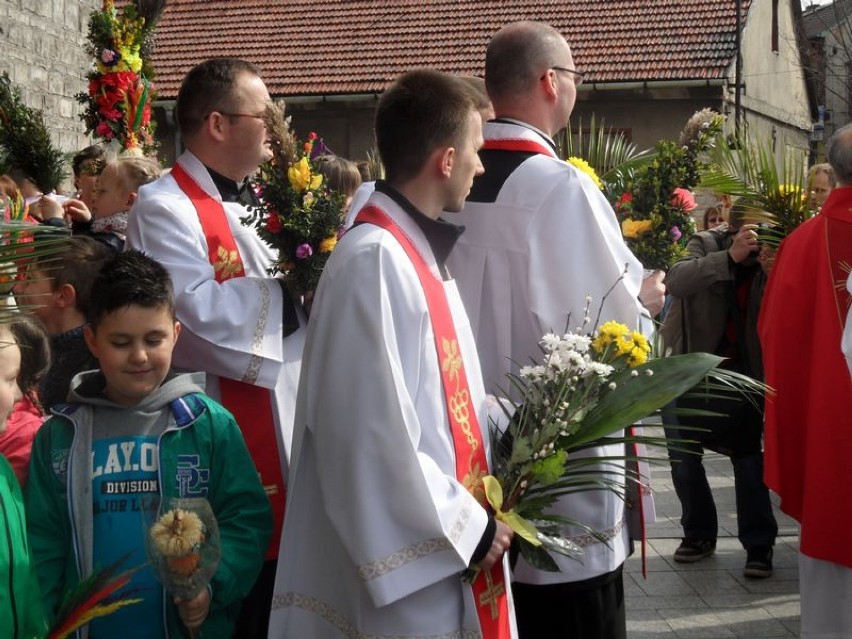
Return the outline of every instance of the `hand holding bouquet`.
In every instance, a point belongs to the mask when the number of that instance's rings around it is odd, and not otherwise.
[[[550,552],[579,557],[582,549],[565,537],[565,526],[578,527],[601,541],[601,535],[581,522],[568,520],[549,511],[559,497],[587,490],[611,490],[623,497],[625,488],[623,461],[631,458],[627,453],[614,457],[571,456],[575,452],[608,445],[633,443],[666,446],[665,438],[625,435],[624,429],[653,414],[707,378],[707,393],[723,387],[749,393],[763,393],[764,387],[750,378],[717,368],[723,359],[703,352],[650,360],[651,346],[643,335],[617,322],[606,322],[597,330],[545,335],[540,343],[544,354],[541,362],[520,368],[519,374],[507,376],[518,400],[503,409],[510,421],[505,433],[492,428],[493,475],[484,479],[485,494],[497,516],[515,531],[513,546],[529,564],[543,570],[558,570]]]

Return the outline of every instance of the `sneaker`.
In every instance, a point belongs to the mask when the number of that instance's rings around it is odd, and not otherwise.
[[[747,549],[747,560],[743,571],[743,575],[748,578],[755,579],[762,579],[770,577],[773,572],[773,566],[772,562],[773,554],[773,548],[770,546],[758,546],[753,548]]]
[[[683,538],[681,543],[674,553],[673,558],[676,562],[683,563],[693,563],[701,560],[714,554],[716,547],[716,540],[703,540]]]

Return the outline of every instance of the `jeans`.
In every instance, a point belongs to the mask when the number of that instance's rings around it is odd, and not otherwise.
[[[703,447],[697,443],[674,443],[669,445],[669,456],[673,483],[682,507],[681,523],[685,538],[700,540],[716,540],[718,532],[717,510],[703,464]],[[738,529],[738,539],[746,550],[759,546],[773,545],[778,531],[767,488],[763,481],[763,453],[759,452],[748,456],[730,459],[733,465]],[[679,431],[676,427],[666,426],[665,432],[668,439],[689,439],[691,433]],[[672,450],[674,445],[681,450]]]

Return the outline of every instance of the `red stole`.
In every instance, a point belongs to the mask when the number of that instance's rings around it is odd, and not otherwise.
[[[359,212],[356,221],[370,223],[389,231],[404,249],[416,270],[424,292],[435,338],[436,349],[442,372],[442,382],[456,457],[456,477],[482,504],[486,504],[481,480],[488,472],[488,464],[475,408],[472,403],[455,327],[443,282],[435,276],[411,240],[386,213],[374,205],[368,205]],[[472,588],[481,630],[485,639],[507,639],[511,638],[507,595],[502,563],[498,561],[489,572],[481,571],[474,580]]]
[[[852,511],[842,505],[844,487],[848,486],[847,466],[852,443],[852,382],[840,345],[850,299],[845,287],[852,259],[852,187],[840,187],[832,191],[820,214],[800,226],[783,242],[767,285],[758,325],[767,385],[776,391],[767,397],[765,412],[765,478],[767,485],[781,497],[781,509],[802,524],[800,548],[807,556],[852,567],[852,548],[847,541],[852,524]]]
[[[538,142],[521,138],[515,138],[511,139],[505,138],[499,139],[490,139],[486,140],[482,148],[484,150],[495,150],[516,151],[534,153],[545,155],[552,157],[556,157],[554,151],[547,146]]]
[[[220,376],[221,403],[235,416],[272,507],[274,518],[273,534],[266,555],[267,560],[277,558],[284,516],[286,484],[283,479],[269,390],[252,384]],[[215,279],[219,284],[231,278],[246,276],[239,251],[227,220],[223,205],[205,192],[195,180],[179,163],[170,172],[180,188],[189,198],[196,210],[208,245],[208,258],[215,271]]]

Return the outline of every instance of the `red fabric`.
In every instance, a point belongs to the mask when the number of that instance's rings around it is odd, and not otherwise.
[[[852,258],[852,186],[834,189],[819,215],[803,224],[783,242],[767,286],[758,326],[763,352],[766,383],[777,392],[767,397],[765,415],[765,479],[768,486],[781,496],[781,509],[802,524],[800,551],[811,557],[852,567],[852,545],[848,544],[852,520],[852,511],[841,502],[849,485],[848,463],[852,454],[852,380],[839,345],[850,301],[845,285]]]
[[[35,436],[45,419],[39,408],[34,405],[28,398],[24,397],[15,404],[6,424],[6,430],[0,436],[0,453],[8,460],[14,471],[23,489],[28,476],[28,467],[33,440]]]
[[[220,377],[220,401],[233,415],[240,428],[272,508],[274,519],[273,534],[266,552],[266,560],[277,558],[283,523],[286,499],[286,485],[282,473],[271,402],[270,390],[242,381]],[[178,185],[190,199],[196,209],[208,246],[209,259],[214,268],[216,281],[220,283],[232,277],[243,277],[245,273],[240,254],[221,203],[205,193],[197,183],[180,165],[176,163],[171,172]]]
[[[475,408],[472,403],[464,363],[461,357],[454,321],[443,284],[433,273],[410,239],[382,210],[375,206],[367,206],[358,213],[357,221],[373,224],[387,230],[399,241],[416,270],[423,289],[435,338],[438,360],[441,364],[442,383],[456,456],[456,478],[487,508],[481,479],[488,473],[488,464]],[[481,571],[471,583],[483,637],[487,639],[511,639],[507,596],[502,563],[498,562],[487,572]]]
[[[521,139],[491,139],[484,142],[483,150],[499,150],[527,152],[535,153],[555,157],[553,150],[544,145],[531,140]]]

